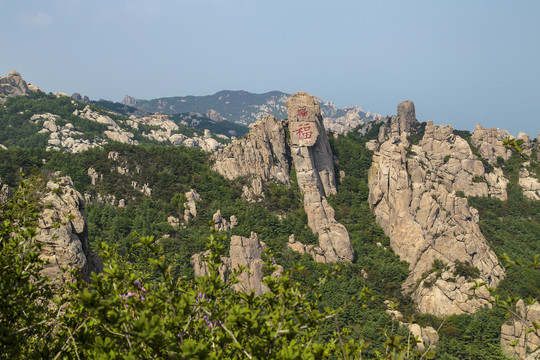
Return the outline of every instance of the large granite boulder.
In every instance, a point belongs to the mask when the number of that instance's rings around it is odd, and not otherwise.
[[[88,238],[88,228],[85,213],[85,203],[80,193],[75,189],[71,180],[68,176],[60,176],[56,173],[47,183],[43,195],[40,199],[40,203],[43,207],[42,217],[39,221],[36,241],[43,243],[41,257],[48,261],[43,270],[43,275],[48,276],[59,283],[63,277],[61,268],[77,269],[85,280],[89,280],[91,272],[101,272],[102,265],[98,257],[91,251]]]
[[[13,70],[9,72],[8,76],[0,77],[0,104],[6,101],[8,97],[26,95],[30,94],[35,91],[39,90],[37,87],[29,85],[21,76],[17,71]]]

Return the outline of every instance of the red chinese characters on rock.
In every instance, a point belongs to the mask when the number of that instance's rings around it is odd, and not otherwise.
[[[307,123],[302,123],[304,124],[299,124],[299,126],[295,133],[298,137],[299,140],[311,139],[313,134],[313,132],[311,128],[311,124]]]
[[[306,106],[302,106],[300,107],[299,108],[297,114],[298,117],[303,118],[307,117],[308,113],[307,108]]]

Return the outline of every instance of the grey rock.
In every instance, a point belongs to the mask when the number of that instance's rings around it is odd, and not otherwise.
[[[17,72],[13,70],[9,72],[8,76],[0,77],[0,104],[6,101],[8,97],[27,95],[39,89],[36,87],[29,87],[25,80],[22,79],[21,75]]]
[[[262,186],[257,186],[270,181],[275,181],[286,185],[290,184],[289,176],[290,168],[288,154],[289,149],[286,142],[285,121],[275,119],[271,114],[256,122],[248,133],[241,139],[237,139],[225,148],[218,150],[213,156],[215,161],[214,169],[230,180],[240,177],[245,177],[252,180],[252,195],[247,188],[244,192],[252,200],[262,195]]]
[[[286,102],[291,140],[290,150],[296,172],[299,187],[304,197],[304,205],[308,218],[308,226],[319,235],[319,247],[313,251],[319,256],[315,256],[316,261],[331,262],[343,261],[351,262],[354,255],[347,230],[344,226],[336,221],[334,217],[334,211],[325,198],[336,193],[335,175],[334,171],[333,156],[323,123],[322,117],[318,101],[313,97],[304,92],[300,92],[292,95]]]
[[[61,282],[63,277],[61,268],[77,269],[85,280],[89,280],[91,272],[100,272],[102,268],[100,260],[90,249],[88,238],[88,229],[85,214],[85,204],[81,194],[74,189],[72,181],[69,177],[54,174],[53,178],[48,181],[46,190],[40,200],[43,210],[42,217],[39,222],[36,241],[43,243],[41,257],[48,261],[41,274],[51,277],[57,282]],[[54,225],[59,222],[59,227]]]
[[[404,284],[404,291],[410,293],[420,312],[443,316],[473,312],[479,307],[487,305],[486,295],[479,289],[476,294],[481,298],[469,300],[469,296],[475,295],[470,289],[473,283],[460,278],[455,284],[449,277],[434,279],[435,273],[422,280],[422,275],[431,269],[434,260],[441,260],[451,269],[456,260],[468,262],[480,270],[480,279],[495,287],[505,275],[494,253],[489,247],[478,226],[478,212],[467,205],[467,200],[456,196],[456,191],[463,191],[466,195],[487,196],[490,188],[486,182],[476,182],[477,177],[483,179],[485,175],[482,163],[472,152],[467,142],[454,134],[451,126],[435,126],[432,121],[427,123],[424,136],[418,145],[409,146],[407,129],[414,125],[413,104],[407,103],[398,108],[398,116],[392,117],[380,139],[386,139],[374,154],[368,184],[370,189],[369,202],[379,224],[390,238],[392,248],[401,259],[409,262],[410,275]],[[433,286],[424,285],[428,282],[434,282]]]
[[[225,121],[226,119],[225,117],[221,116],[221,114],[213,109],[209,109],[206,113],[206,117],[207,117],[212,120],[218,122]]]
[[[137,99],[132,97],[128,95],[125,95],[124,99],[122,100],[122,104],[125,105],[132,106],[136,106],[138,101]]]
[[[515,314],[502,325],[501,330],[501,346],[509,358],[516,358],[522,360],[536,360],[540,358],[540,337],[537,331],[527,332],[528,329],[534,329],[533,322],[539,323],[540,319],[540,304],[537,302],[531,305],[526,306],[521,298],[517,303]],[[516,342],[516,347],[510,344]]]
[[[245,267],[248,270],[243,272],[238,276],[239,283],[232,286],[234,290],[249,293],[253,291],[257,297],[270,289],[261,281],[264,277],[263,272],[264,263],[262,259],[263,251],[267,248],[266,244],[258,239],[257,234],[252,232],[250,238],[238,236],[232,236],[229,253],[231,257],[221,257],[222,263],[219,269],[220,274],[226,282],[230,271],[237,270],[241,267]],[[209,252],[196,254],[191,259],[191,263],[194,268],[195,276],[200,277],[208,274],[208,267],[205,258]],[[280,276],[283,270],[281,266],[277,266],[277,270],[270,276]]]
[[[183,205],[185,209],[184,212],[184,220],[186,224],[195,217],[197,216],[197,208],[196,206],[197,202],[201,201],[202,199],[198,193],[195,190],[191,189],[187,192],[185,194],[187,201]]]

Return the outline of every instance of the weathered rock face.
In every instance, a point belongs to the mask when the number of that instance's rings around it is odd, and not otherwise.
[[[263,269],[264,263],[262,259],[262,254],[267,247],[265,243],[259,240],[255,233],[251,233],[250,238],[235,236],[231,236],[230,252],[230,257],[222,257],[222,264],[219,269],[222,278],[226,281],[231,270],[237,270],[241,267],[245,267],[248,270],[243,272],[238,276],[239,283],[232,286],[237,291],[243,291],[248,293],[252,291],[258,296],[268,291],[267,286],[262,282],[263,276]],[[204,276],[209,272],[204,258],[208,253],[202,253],[196,254],[191,258],[191,264],[194,266],[195,276]],[[279,276],[282,271],[281,265],[272,275],[273,276]]]
[[[289,150],[286,140],[286,121],[278,120],[271,115],[267,115],[263,119],[256,122],[251,129],[243,138],[235,140],[232,144],[223,149],[218,150],[214,155],[214,169],[230,180],[240,177],[246,177],[250,182],[251,186],[244,186],[244,194],[247,199],[254,199],[262,195],[262,184],[273,180],[289,186],[290,182],[289,177],[290,167],[288,154]]]
[[[286,103],[289,122],[289,130],[291,142],[291,154],[294,164],[299,187],[304,197],[304,207],[306,211],[310,228],[319,235],[319,246],[322,251],[321,257],[315,257],[316,261],[325,262],[352,261],[354,256],[348,233],[345,227],[334,219],[334,209],[328,204],[326,197],[336,192],[333,156],[323,123],[318,100],[304,92],[300,92],[291,96]]]
[[[226,231],[230,230],[238,225],[238,221],[236,216],[232,215],[229,221],[222,217],[221,212],[222,211],[218,210],[217,211],[213,216],[213,220],[214,224],[213,227],[218,231]]]
[[[197,216],[197,208],[196,206],[197,202],[201,201],[202,199],[198,193],[195,190],[191,189],[191,190],[185,193],[185,195],[187,200],[188,201],[183,204],[185,209],[184,212],[184,220],[186,224],[192,219]]]
[[[540,304],[537,302],[532,305],[526,306],[521,298],[517,304],[516,311],[520,318],[512,317],[503,324],[501,328],[501,345],[507,355],[512,358],[516,358],[522,360],[536,360],[540,358],[540,338],[537,332],[531,332],[527,333],[527,329],[534,329],[532,322],[540,323]],[[516,347],[510,345],[516,341]]]
[[[11,70],[8,75],[9,76],[0,77],[0,104],[6,101],[8,97],[26,95],[30,94],[35,91],[39,90],[37,87],[28,85],[18,72]]]
[[[50,262],[43,269],[43,275],[56,279],[60,279],[62,275],[61,267],[79,270],[85,280],[89,280],[91,272],[100,272],[102,267],[100,260],[90,249],[88,238],[88,231],[85,213],[84,201],[80,193],[76,191],[70,178],[66,176],[54,178],[48,181],[46,191],[40,202],[44,207],[42,218],[39,222],[36,240],[44,244],[41,256]],[[55,223],[60,223],[59,227],[55,228]]]
[[[530,166],[530,162],[525,162],[520,169],[519,176],[519,180],[518,182],[523,191],[524,196],[532,200],[540,200],[540,182],[538,178],[534,172],[528,168]]]
[[[378,139],[381,144],[390,137],[397,136],[405,132],[410,132],[411,128],[417,126],[418,122],[415,115],[415,109],[414,104],[411,100],[406,100],[398,105],[397,116],[394,116],[390,119],[389,126],[384,126],[380,128]]]
[[[319,234],[319,246],[303,248],[319,262],[353,261],[353,253],[348,233],[345,227],[334,219],[334,211],[325,198],[336,191],[333,157],[324,126],[318,101],[313,97],[303,92],[297,94],[293,94],[287,102],[288,121],[276,119],[270,115],[255,123],[250,132],[241,139],[235,140],[230,146],[215,153],[214,169],[230,180],[240,177],[247,177],[251,186],[244,186],[244,197],[253,200],[263,195],[263,185],[270,181],[276,181],[286,185],[290,184],[289,173],[293,162],[295,168],[299,187],[304,197],[304,205],[308,218],[308,224],[312,231]],[[298,250],[303,245],[298,243]],[[286,135],[290,136],[288,144]]]
[[[501,139],[505,139],[511,135],[507,131],[496,128],[484,128],[480,125],[477,125],[471,137],[471,143],[478,149],[480,156],[491,164],[497,164],[497,157],[501,157],[505,161],[510,158],[512,154],[511,150],[506,148],[501,141]]]
[[[370,190],[369,201],[379,223],[391,240],[391,246],[400,257],[410,263],[410,274],[404,285],[404,290],[410,292],[420,311],[440,316],[474,312],[476,308],[487,304],[486,300],[474,298],[469,300],[473,280],[454,274],[456,259],[479,269],[478,278],[495,287],[504,276],[504,270],[499,264],[496,256],[487,244],[478,226],[478,212],[469,206],[466,199],[456,196],[456,191],[461,191],[466,195],[488,196],[489,186],[484,181],[484,169],[481,161],[474,156],[467,142],[454,134],[450,126],[434,126],[432,122],[427,123],[424,136],[418,145],[409,146],[406,129],[414,125],[414,106],[408,102],[399,106],[398,117],[392,117],[390,125],[380,139],[388,138],[374,155],[368,183]],[[436,259],[442,261],[444,267],[440,273],[434,272],[425,277],[431,270]],[[488,294],[481,293],[482,298]]]

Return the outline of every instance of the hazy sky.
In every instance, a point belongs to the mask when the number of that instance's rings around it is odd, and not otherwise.
[[[540,1],[451,0],[400,1],[236,0],[0,0],[0,75],[5,76],[12,69],[19,71],[24,79],[49,92],[80,93],[96,100],[100,98],[120,101],[125,94],[145,99],[169,96],[208,95],[224,89],[243,90],[260,93],[275,90],[290,92],[304,91],[335,103],[341,107],[354,104],[384,115],[396,114],[396,104],[406,99],[414,100],[419,121],[434,120],[437,125],[450,124],[459,129],[473,130],[476,124],[507,129],[513,134],[523,130],[536,138],[540,127]]]

